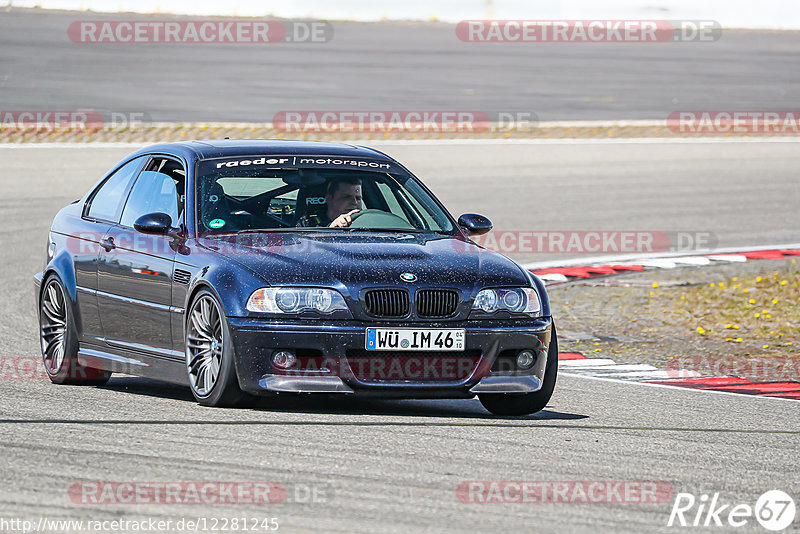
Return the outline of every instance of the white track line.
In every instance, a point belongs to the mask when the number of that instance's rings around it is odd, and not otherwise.
[[[541,275],[536,275],[541,279],[546,281],[555,282],[564,282],[568,281],[568,277],[562,274],[543,274]]]
[[[602,359],[584,358],[586,359],[560,360],[559,363],[559,367],[570,367],[574,368],[585,367],[610,366],[615,365],[614,360],[608,359]]]
[[[800,143],[800,136],[795,137],[780,137],[768,138],[746,137],[704,138],[624,138],[596,139],[592,138],[526,139],[449,139],[381,140],[359,139],[332,141],[320,140],[324,142],[337,142],[351,145],[355,144],[371,146],[386,145],[581,145],[604,144],[698,144],[743,143]],[[90,148],[142,147],[159,143],[157,141],[143,143],[107,142],[21,143],[0,143],[0,148]]]
[[[709,258],[700,256],[691,256],[687,257],[674,258],[670,261],[680,264],[693,265],[707,265],[711,264],[711,260]]]
[[[575,373],[563,372],[558,375],[577,378],[617,383],[618,384],[627,384],[660,388],[667,388],[675,390],[691,391],[695,392],[716,394],[721,395],[732,395],[741,398],[747,398],[768,399],[787,402],[798,403],[797,400],[778,397],[771,397],[756,395],[723,391],[700,389],[662,384],[656,384],[639,381],[629,381],[612,378],[601,377]]]
[[[746,137],[704,138],[587,138],[542,138],[520,139],[447,139],[417,140],[353,140],[348,142],[378,145],[403,145],[426,144],[451,145],[494,144],[540,145],[549,145],[572,144],[581,145],[604,144],[715,144],[738,143],[800,143],[800,136],[796,137],[778,137],[768,138]]]
[[[0,143],[0,149],[9,149],[13,148],[18,149],[36,149],[40,148],[49,149],[55,148],[74,149],[85,148],[83,149],[96,148],[142,148],[154,144],[161,144],[159,143],[144,143],[140,142],[134,143],[112,142],[97,142],[75,143],[68,142],[62,143],[40,143],[32,142],[30,143]]]
[[[646,371],[633,371],[618,373],[611,372],[605,373],[605,372],[600,375],[595,375],[611,378],[617,378],[625,380],[666,380],[675,378],[674,373],[662,370],[648,370]],[[699,374],[695,376],[699,378]],[[693,377],[685,377],[688,378],[695,378]]]
[[[756,252],[768,250],[795,249],[800,249],[800,242],[790,244],[780,244],[752,246],[732,247],[717,249],[700,250],[687,252],[658,253],[614,255],[600,256],[543,262],[538,262],[521,265],[525,268],[531,270],[577,266],[602,265],[616,264],[625,265],[641,265],[644,260],[668,260],[673,258],[706,256],[712,259],[722,261],[747,261],[746,257],[737,254],[737,253]]]
[[[710,259],[716,261],[739,262],[746,262],[748,257],[741,255],[734,255],[732,254],[730,255],[721,256],[717,255],[711,255],[707,257]]]
[[[652,267],[664,269],[672,269],[676,267],[677,263],[673,261],[665,259],[646,259],[636,263],[648,267]]]
[[[654,371],[658,369],[656,367],[648,364],[619,364],[617,365],[606,365],[594,367],[584,367],[572,368],[571,370],[575,372],[588,373],[596,373],[601,376],[605,376],[610,373],[615,373],[613,374],[631,372]]]

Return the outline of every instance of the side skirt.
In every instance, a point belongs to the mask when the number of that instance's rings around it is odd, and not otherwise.
[[[120,373],[149,378],[181,385],[189,385],[187,374],[184,361],[180,359],[158,356],[116,347],[81,344],[78,353],[79,363],[87,367],[102,369],[116,373]]]

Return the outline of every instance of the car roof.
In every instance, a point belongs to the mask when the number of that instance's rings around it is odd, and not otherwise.
[[[131,156],[153,153],[163,153],[181,156],[188,160],[257,155],[320,155],[358,157],[395,161],[384,153],[368,147],[339,143],[269,139],[222,139],[220,140],[199,140],[151,145],[136,152]]]

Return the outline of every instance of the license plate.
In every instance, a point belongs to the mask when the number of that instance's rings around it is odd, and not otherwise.
[[[379,328],[366,328],[366,350],[375,350],[418,351],[464,351],[465,329],[401,329]]]

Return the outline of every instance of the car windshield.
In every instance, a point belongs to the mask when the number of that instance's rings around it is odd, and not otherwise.
[[[199,235],[263,231],[315,230],[338,231],[376,231],[453,233],[455,229],[448,215],[415,179],[396,164],[374,160],[257,156],[199,161],[196,183],[197,230]],[[338,226],[333,222],[345,213],[350,219]],[[307,166],[293,166],[301,161]],[[339,168],[345,164],[354,168]]]

